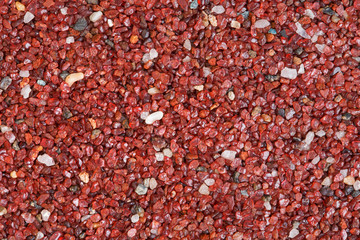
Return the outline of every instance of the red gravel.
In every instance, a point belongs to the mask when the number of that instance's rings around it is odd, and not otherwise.
[[[359,219],[360,215],[360,136],[360,0],[287,1],[199,0],[29,0],[1,0],[0,8],[0,239],[14,240],[31,239],[237,239],[318,239],[331,240],[360,239]]]

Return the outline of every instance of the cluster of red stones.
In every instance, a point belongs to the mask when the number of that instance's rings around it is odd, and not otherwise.
[[[340,240],[360,238],[360,136],[360,0],[268,0],[262,1],[224,0],[1,0],[0,8],[0,239],[14,240],[107,239],[307,239]]]

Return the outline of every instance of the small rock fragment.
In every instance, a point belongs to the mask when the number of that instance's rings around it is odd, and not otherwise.
[[[61,7],[60,11],[62,15],[67,15],[67,12],[68,8],[66,7],[62,8]]]
[[[99,1],[97,0],[86,0],[88,4],[98,5],[99,3]]]
[[[204,182],[207,186],[211,186],[215,184],[215,180],[211,178],[209,178],[204,181]]]
[[[65,81],[70,87],[76,82],[83,79],[84,78],[84,74],[80,72],[76,73],[73,73],[68,75],[65,79]]]
[[[158,57],[158,51],[157,53],[156,49],[151,49],[149,53],[150,60],[152,60]]]
[[[0,216],[4,216],[3,215],[7,214],[7,209],[5,207],[1,206],[0,207]]]
[[[253,117],[254,117],[260,114],[262,109],[260,106],[257,106],[252,110],[251,115]]]
[[[160,91],[160,90],[155,87],[148,89],[148,94],[153,95],[161,92]]]
[[[189,50],[190,52],[191,48],[191,43],[189,39],[186,39],[183,45],[185,49]]]
[[[233,28],[238,29],[242,26],[241,25],[238,21],[233,21],[235,20],[231,21],[230,27],[231,26]]]
[[[167,158],[171,158],[173,155],[172,151],[168,148],[165,148],[163,151],[164,156],[169,157]]]
[[[155,152],[155,157],[157,161],[164,161],[164,154],[161,152],[157,152],[156,154]]]
[[[44,208],[41,212],[41,216],[43,221],[48,221],[51,213],[49,213],[51,212],[45,209]]]
[[[221,5],[216,5],[218,6],[214,6],[211,11],[212,12],[216,14],[221,14],[225,12],[225,8]]]
[[[131,222],[134,223],[135,223],[139,221],[139,215],[137,214],[133,215],[131,217]]]
[[[326,45],[324,44],[315,44],[315,46],[319,52],[323,53],[324,51],[324,49]]]
[[[203,74],[205,78],[211,74],[212,73],[210,68],[206,67],[203,67]]]
[[[15,179],[16,177],[17,179],[17,172],[16,171],[12,171],[10,174],[10,177]]]
[[[264,19],[259,19],[261,20],[257,20],[254,25],[256,29],[257,28],[264,28],[270,26],[270,22],[268,20]]]
[[[323,130],[318,130],[320,131],[316,132],[316,134],[318,137],[322,137],[326,135],[326,132]]]
[[[93,12],[90,16],[90,18],[89,16],[90,21],[95,22],[101,19],[101,18],[103,14],[101,11],[95,11],[97,12]]]
[[[300,35],[300,36],[304,38],[309,39],[311,38],[307,33],[300,23],[298,22],[295,23],[295,24],[297,28],[296,33]]]
[[[1,125],[0,126],[0,131],[3,133],[12,131],[13,129],[7,126]]]
[[[311,18],[312,20],[315,16],[313,12],[311,11],[313,10],[308,9],[306,9],[304,13],[304,15],[305,15]]]
[[[221,157],[222,157],[229,160],[234,160],[236,156],[237,152],[235,151],[230,150],[226,150],[222,152]]]
[[[322,182],[321,184],[324,186],[330,186],[332,182],[330,178],[328,177],[326,177]]]
[[[45,86],[46,84],[47,83],[43,80],[39,79],[38,81],[37,79],[37,84],[41,86]]]
[[[299,68],[298,74],[304,74],[305,73],[305,69],[303,64],[301,64]]]
[[[66,38],[66,43],[69,44],[76,42],[75,41],[74,37],[72,36]]]
[[[44,234],[40,231],[39,231],[36,236],[36,239],[34,240],[39,240],[43,238],[44,238]]]
[[[353,176],[349,175],[350,176],[345,177],[343,181],[344,181],[345,184],[350,185],[354,185],[355,181],[355,178]]]
[[[213,15],[209,15],[208,18],[209,21],[212,26],[217,27],[217,20],[215,16]]]
[[[22,71],[22,69],[19,73],[19,76],[25,78],[25,77],[29,77],[30,75],[29,71]]]
[[[55,163],[52,157],[51,157],[47,154],[41,154],[43,155],[39,155],[37,159],[40,163],[45,164],[45,165],[51,167],[49,166],[54,166],[55,164]]]
[[[20,93],[23,97],[25,99],[29,98],[31,92],[31,88],[29,84],[28,84],[22,88]]]
[[[150,178],[149,184],[149,188],[152,190],[156,188],[157,186],[157,182],[155,178]]]
[[[265,209],[269,211],[269,209],[270,211],[272,207],[271,206],[271,205],[269,201],[265,201],[264,204]]]
[[[135,192],[139,195],[145,195],[147,193],[148,189],[145,185],[141,184],[138,184],[138,185],[135,190]]]
[[[299,233],[299,230],[297,229],[292,229],[289,234],[290,239],[291,238],[295,238]]]
[[[230,100],[233,101],[235,99],[235,95],[233,91],[229,91],[227,95]]]
[[[20,2],[16,2],[15,5],[16,9],[19,11],[25,11],[25,5]]]
[[[162,119],[164,115],[163,112],[159,111],[158,111],[156,112],[155,112],[146,117],[145,122],[147,124],[153,124],[154,122]]]
[[[11,85],[12,81],[13,80],[9,77],[7,76],[3,78],[0,83],[0,89],[5,90]]]
[[[290,79],[295,79],[297,76],[297,70],[295,69],[293,69],[285,67],[281,72],[281,77],[287,78]]]
[[[137,232],[138,231],[134,228],[132,228],[127,232],[127,236],[130,238],[135,237],[135,236]]]
[[[306,136],[305,140],[304,141],[305,144],[310,145],[313,140],[315,136],[314,132],[310,131],[309,131]]]
[[[321,188],[320,191],[320,192],[322,195],[330,197],[334,195],[334,191],[330,188],[325,186]]]
[[[88,24],[87,23],[86,19],[83,17],[82,17],[78,19],[75,24],[73,28],[73,29],[77,31],[81,31],[85,30]]]
[[[113,27],[114,25],[114,24],[113,20],[109,19],[107,21],[109,27]]]
[[[88,173],[84,171],[80,173],[79,176],[81,181],[85,183],[88,183],[89,181],[89,173]]]
[[[197,9],[198,8],[198,4],[197,0],[193,0],[190,5],[190,9]]]
[[[199,193],[205,195],[209,195],[210,193],[209,188],[206,184],[202,184],[199,189]]]
[[[360,181],[358,180],[356,180],[353,185],[355,191],[356,189],[356,191],[359,190],[360,190]]]
[[[204,87],[203,85],[196,85],[198,86],[194,86],[194,89],[198,91],[203,91]]]
[[[35,18],[34,14],[33,14],[30,12],[26,12],[24,16],[24,22],[25,24],[30,22],[31,21]]]

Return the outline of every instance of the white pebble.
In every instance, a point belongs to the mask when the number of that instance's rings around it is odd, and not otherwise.
[[[156,188],[157,186],[157,182],[155,178],[150,178],[149,185],[150,189],[152,190]]]
[[[217,18],[213,15],[209,15],[209,21],[212,26],[216,27],[217,25]]]
[[[309,131],[306,136],[305,140],[304,141],[305,144],[310,145],[313,140],[315,136],[314,132],[310,131]]]
[[[295,229],[292,229],[289,234],[289,237],[292,238],[296,237],[299,233],[299,230]]]
[[[326,135],[326,132],[322,130],[318,130],[320,131],[316,132],[316,134],[318,137],[322,137]]]
[[[358,180],[356,180],[353,186],[355,188],[353,189],[357,191],[358,190],[360,190],[360,181]]]
[[[265,201],[264,204],[265,209],[267,210],[271,210],[271,205],[269,201]]]
[[[35,16],[30,12],[26,12],[26,14],[24,16],[24,23],[28,23],[33,20]]]
[[[225,12],[225,8],[221,5],[216,5],[218,6],[214,6],[211,11],[212,12],[216,14],[221,14]]]
[[[66,38],[66,43],[69,44],[76,42],[75,41],[74,37],[72,36]]]
[[[324,44],[315,44],[315,46],[319,52],[323,53],[324,51],[324,49],[326,45]]]
[[[155,87],[148,89],[148,94],[153,95],[161,92],[160,91],[160,90]]]
[[[206,67],[203,67],[203,73],[204,77],[206,77],[210,75],[212,73],[210,68]]]
[[[254,25],[256,29],[257,28],[264,28],[269,26],[270,24],[270,23],[268,20],[264,19],[259,19],[261,20],[257,20]]]
[[[187,56],[181,61],[185,63],[187,62],[190,62],[191,60],[192,59],[188,56]]]
[[[149,53],[145,53],[143,56],[142,61],[145,63],[149,61],[150,59],[151,61],[150,54]]]
[[[98,21],[102,16],[104,14],[100,11],[96,11],[98,12],[93,12],[90,16],[90,18],[89,16],[90,21],[94,22]]]
[[[84,74],[80,72],[76,73],[73,73],[68,75],[65,79],[65,81],[70,87],[76,82],[83,79],[84,78]]]
[[[145,178],[147,179],[144,179],[143,185],[147,188],[149,187],[150,182],[150,178]]]
[[[45,164],[47,166],[54,166],[55,164],[55,162],[52,157],[51,157],[47,154],[41,154],[43,155],[39,155],[37,159],[40,163]]]
[[[210,193],[209,188],[206,184],[202,184],[199,189],[200,194],[207,195],[211,194]]]
[[[141,119],[143,120],[147,119],[146,118],[149,114],[149,112],[142,112],[140,116]]]
[[[109,19],[108,18],[107,23],[109,27],[113,27],[114,25],[113,20]]]
[[[137,214],[133,215],[131,217],[131,222],[134,223],[135,223],[139,221],[139,215]]]
[[[136,187],[135,192],[139,195],[145,195],[147,192],[148,188],[142,184],[140,184]]]
[[[340,169],[340,174],[342,174],[345,178],[348,174],[348,169],[342,169],[341,171]]]
[[[318,157],[317,155],[312,161],[311,163],[314,165],[317,165],[315,164],[319,163],[320,159],[319,155]]]
[[[203,182],[208,186],[211,186],[215,184],[215,180],[211,178],[207,179]]]
[[[305,15],[311,18],[312,20],[315,16],[315,14],[311,11],[313,10],[307,9],[306,9],[304,13],[304,15]]]
[[[194,86],[194,89],[198,91],[203,91],[204,87],[203,85],[196,85],[198,86]]]
[[[321,184],[325,186],[330,186],[332,182],[330,178],[328,177],[326,177],[322,182]]]
[[[156,154],[155,152],[155,157],[157,161],[164,161],[164,154],[161,152],[157,152]]]
[[[345,136],[345,132],[343,131],[339,131],[335,133],[335,136],[338,137],[336,138],[340,140]]]
[[[229,91],[227,95],[228,95],[228,97],[232,102],[235,98],[235,95],[233,91]]]
[[[163,151],[164,156],[169,157],[167,158],[171,158],[173,155],[172,151],[168,148],[165,148]]]
[[[51,213],[47,210],[45,209],[44,208],[41,212],[42,220],[44,221],[48,221]]]
[[[285,67],[281,72],[281,77],[287,78],[290,79],[295,79],[297,76],[297,70],[295,69]]]
[[[61,14],[66,15],[67,15],[67,12],[68,8],[66,7],[60,9]]]
[[[9,126],[0,125],[0,131],[3,133],[7,132],[12,131],[12,128],[8,127]]]
[[[25,99],[29,98],[31,91],[30,85],[28,84],[21,89],[21,93],[20,93],[23,97]]]
[[[80,180],[85,183],[88,183],[89,181],[89,173],[88,173],[84,171],[80,173],[79,176]]]
[[[155,112],[151,114],[145,119],[145,123],[148,124],[153,124],[154,122],[162,119],[164,115],[163,112],[159,111]]]
[[[183,45],[185,49],[189,50],[190,52],[191,48],[191,43],[189,39],[186,39]]]
[[[157,53],[156,49],[151,49],[149,53],[149,56],[151,60],[152,60],[158,57],[158,51]]]
[[[40,239],[44,238],[44,234],[40,231],[39,231],[36,236],[36,240],[40,240]]]
[[[299,68],[298,74],[304,74],[305,72],[304,64],[301,64]]]
[[[328,157],[326,160],[327,163],[331,164],[335,163],[335,159],[332,157]]]
[[[230,25],[232,28],[239,29],[241,25],[240,24],[238,21],[233,21],[235,20],[231,21],[231,24]]]
[[[19,73],[19,76],[25,78],[25,77],[29,77],[30,75],[29,71],[22,71],[22,69]]]
[[[237,153],[238,152],[230,150],[226,150],[222,152],[221,157],[222,157],[229,160],[234,160]]]
[[[296,33],[300,35],[300,36],[304,38],[309,39],[311,38],[307,33],[300,23],[298,22],[295,23],[295,24],[297,28]]]

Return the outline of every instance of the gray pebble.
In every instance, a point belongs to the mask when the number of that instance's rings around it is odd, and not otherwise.
[[[73,28],[74,30],[81,31],[85,30],[87,26],[87,22],[85,18],[81,18],[79,19],[78,19]]]
[[[12,81],[13,80],[9,77],[7,76],[3,78],[0,83],[0,88],[4,90],[5,90],[11,85]]]

